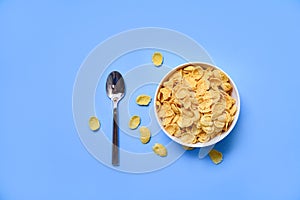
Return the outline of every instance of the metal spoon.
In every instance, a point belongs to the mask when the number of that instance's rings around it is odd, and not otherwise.
[[[115,71],[112,71],[107,78],[106,85],[106,92],[108,97],[112,100],[113,104],[113,135],[112,156],[112,165],[117,166],[119,165],[119,137],[118,128],[119,130],[118,123],[118,110],[117,112],[118,103],[123,97],[125,93],[125,85],[124,80],[122,76],[119,72]]]

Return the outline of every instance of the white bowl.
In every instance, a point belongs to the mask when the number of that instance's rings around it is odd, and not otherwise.
[[[182,145],[189,147],[204,147],[213,145],[224,139],[232,130],[236,124],[237,121],[239,117],[240,109],[240,99],[238,90],[234,82],[228,74],[218,67],[211,64],[200,62],[188,62],[190,63],[185,63],[176,67],[166,74],[161,81],[157,88],[155,95],[155,102],[157,99],[157,95],[162,84],[164,82],[169,78],[169,76],[178,70],[187,66],[194,65],[199,65],[205,68],[208,67],[212,67],[221,71],[228,77],[233,88],[232,91],[231,95],[235,100],[236,98],[237,113],[236,111],[235,117],[228,130],[220,135],[213,138],[207,142],[205,143],[200,143],[200,142],[193,144],[183,143],[179,138],[172,136],[166,131],[162,125],[158,116],[157,111],[156,105],[154,105],[154,110],[156,118],[160,127],[167,136],[174,141]]]

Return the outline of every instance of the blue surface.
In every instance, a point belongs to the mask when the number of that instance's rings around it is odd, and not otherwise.
[[[117,4],[112,1],[28,1],[0,0],[0,159],[0,200],[39,199],[182,199],[193,198],[214,199],[300,199],[300,149],[299,145],[300,135],[299,79],[300,69],[299,51],[300,41],[300,0],[276,1],[242,1],[210,2],[184,2],[179,4],[162,1],[126,1]],[[151,173],[138,175],[119,172],[104,166],[92,157],[83,146],[74,127],[72,112],[72,92],[77,70],[90,51],[100,42],[113,35],[125,30],[147,26],[154,26],[174,29],[190,36],[202,45],[209,52],[216,64],[230,74],[239,88],[241,99],[241,113],[239,121],[233,132],[223,141],[217,144],[215,148],[223,152],[224,160],[221,164],[216,166],[207,158],[199,161],[196,157],[196,151],[187,152],[172,165],[162,170]]]

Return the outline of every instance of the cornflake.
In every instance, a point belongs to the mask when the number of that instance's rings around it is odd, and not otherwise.
[[[163,157],[167,156],[167,150],[162,144],[156,143],[155,144],[152,148],[154,152],[155,153],[160,156]]]
[[[136,103],[139,105],[145,106],[149,105],[149,104],[151,101],[151,97],[147,95],[139,95],[136,99]]]
[[[130,120],[128,125],[130,129],[136,129],[139,125],[141,120],[139,116],[135,115],[133,116],[132,116]]]
[[[97,131],[100,127],[100,123],[97,117],[93,116],[91,118],[90,116],[89,122],[89,126],[92,131]]]
[[[189,65],[175,71],[163,82],[159,89],[155,100],[156,110],[162,125],[167,133],[178,138],[185,144],[205,143],[227,131],[232,123],[234,119],[237,109],[236,101],[231,95],[233,87],[228,77],[221,71],[213,67],[196,65]]]
[[[153,56],[152,57],[152,61],[155,66],[160,66],[163,62],[163,57],[161,53],[159,52],[154,52]]]
[[[140,130],[140,141],[144,144],[148,143],[150,139],[151,135],[150,131],[147,127],[143,126],[141,126],[139,132]]]
[[[212,149],[209,153],[209,155],[211,159],[215,164],[219,164],[223,159],[223,157],[222,153],[214,149]]]

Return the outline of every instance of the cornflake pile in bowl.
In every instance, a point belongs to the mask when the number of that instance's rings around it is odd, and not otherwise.
[[[239,115],[240,105],[240,101],[238,91],[234,83],[227,74],[217,67],[206,63],[186,63],[175,68],[168,73],[162,80],[157,89],[155,96],[155,111],[156,117],[163,131],[173,140],[182,145],[190,147],[201,147],[213,145],[227,136],[236,124]]]

